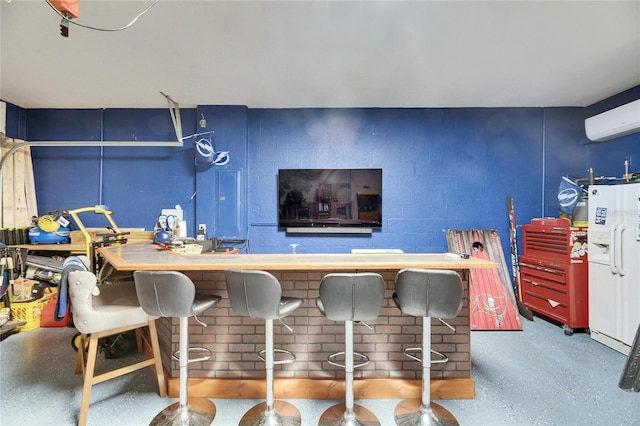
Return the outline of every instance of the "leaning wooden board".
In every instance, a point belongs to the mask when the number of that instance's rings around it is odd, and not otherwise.
[[[7,228],[11,228],[29,226],[32,216],[37,215],[37,209],[35,197],[35,190],[31,157],[30,151],[30,147],[23,147],[10,155],[6,160],[2,169],[2,227]],[[13,146],[25,142],[21,140],[13,139],[12,145],[8,145],[2,147],[2,157],[4,158]]]
[[[451,252],[469,254],[473,258],[500,263],[500,269],[483,269],[471,270],[470,291],[470,321],[472,330],[522,330],[522,326],[518,312],[517,306],[498,234],[495,230],[446,230],[448,248]]]

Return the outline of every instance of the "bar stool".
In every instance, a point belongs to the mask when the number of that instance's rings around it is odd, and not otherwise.
[[[206,326],[195,317],[215,305],[221,300],[220,296],[210,295],[196,300],[195,287],[192,281],[185,275],[179,272],[171,271],[134,271],[134,277],[136,292],[142,309],[150,315],[162,317],[180,317],[180,327],[179,350],[173,354],[173,359],[179,361],[179,401],[167,407],[155,416],[150,425],[154,426],[171,425],[210,425],[217,414],[215,404],[207,398],[188,398],[188,363],[208,360],[211,356],[211,350],[204,348],[189,348],[189,337],[188,332],[189,318],[193,316],[201,325]],[[190,353],[199,353],[204,355],[197,358],[190,359]]]
[[[274,349],[273,326],[273,319],[279,320],[291,314],[302,305],[303,299],[283,296],[280,282],[270,273],[257,270],[243,270],[227,269],[225,274],[229,300],[234,311],[241,316],[265,320],[265,349],[257,355],[265,363],[266,377],[266,401],[255,406],[246,412],[240,422],[240,426],[259,425],[286,425],[295,426],[301,424],[301,417],[297,407],[285,401],[275,400],[274,395],[274,365],[292,363],[295,359],[295,355],[289,351],[281,349]],[[276,352],[288,356],[280,360],[273,360]],[[283,323],[286,328],[292,331],[290,327]]]
[[[422,392],[421,399],[409,399],[401,401],[396,407],[394,414],[397,425],[458,425],[458,421],[453,414],[438,404],[430,401],[430,379],[431,363],[449,361],[446,356],[438,352],[431,350],[431,318],[455,318],[462,308],[463,287],[460,277],[455,271],[443,270],[429,270],[408,268],[399,271],[396,277],[396,292],[393,296],[394,301],[404,314],[423,318],[423,329],[422,348],[406,348],[404,352],[410,358],[422,362],[423,371],[422,376]],[[431,356],[432,352],[440,357],[440,359],[432,361]],[[418,351],[422,353],[422,359],[413,354]]]
[[[88,259],[84,262],[79,259],[83,256],[69,256],[65,262],[61,283],[68,291],[73,311],[74,326],[81,333],[76,362],[76,373],[82,372],[84,380],[80,410],[78,417],[78,426],[84,426],[87,422],[92,386],[149,366],[154,368],[160,396],[166,397],[166,385],[163,373],[155,317],[147,314],[140,306],[132,283],[121,283],[98,286],[96,277],[92,272],[87,271]],[[139,352],[144,352],[145,346],[152,354],[151,358],[113,368],[108,371],[96,372],[95,368],[100,340],[111,336],[115,336],[135,330],[138,349]],[[148,328],[148,337],[141,333],[141,328]]]
[[[343,321],[345,325],[345,350],[331,355],[327,358],[328,363],[345,369],[345,403],[340,403],[328,408],[320,417],[319,426],[331,426],[335,425],[352,426],[364,424],[373,426],[381,423],[370,410],[354,403],[354,369],[369,364],[369,358],[365,355],[354,351],[353,344],[353,322],[361,322],[365,325],[364,321],[373,320],[377,318],[382,305],[384,294],[384,279],[377,273],[331,273],[322,278],[319,289],[319,296],[316,300],[316,304],[321,313],[328,319],[334,321]],[[344,365],[337,362],[337,357],[344,355]],[[358,359],[358,363],[354,364],[354,354]]]

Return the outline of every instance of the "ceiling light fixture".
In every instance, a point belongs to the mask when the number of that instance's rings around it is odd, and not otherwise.
[[[79,6],[80,0],[45,0],[48,5],[62,18],[60,25],[60,32],[63,37],[68,37],[69,29],[69,24],[73,24],[85,28],[98,31],[120,31],[128,28],[135,23],[138,19],[152,8],[159,0],[152,1],[150,5],[136,16],[133,20],[123,27],[113,28],[104,28],[94,27],[74,22],[71,20],[79,17]]]

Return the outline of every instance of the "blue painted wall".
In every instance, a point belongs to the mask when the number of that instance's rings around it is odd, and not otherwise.
[[[541,182],[543,194],[544,205],[541,216],[558,217],[558,206],[557,195],[561,177],[569,175],[573,178],[582,178],[587,176],[586,150],[584,144],[586,138],[584,128],[584,120],[587,116],[584,108],[544,108],[542,124],[544,130],[542,143],[544,154],[542,169],[543,180]]]
[[[103,204],[114,212],[114,218],[118,226],[153,229],[156,218],[162,208],[172,208],[179,203],[187,216],[194,216],[195,170],[192,147],[185,144],[183,148],[161,147],[32,147],[32,154],[39,214],[54,211],[67,210]],[[27,111],[27,123],[26,140],[31,141],[176,141],[176,136],[168,109],[51,110],[47,109],[31,109]],[[195,126],[195,110],[182,110],[181,116],[184,134],[193,133]],[[86,227],[99,227],[106,225],[103,215],[86,214],[80,217]]]
[[[199,166],[195,177],[197,193],[196,204],[196,215],[188,221],[193,224],[194,233],[199,224],[205,224],[208,236],[231,239],[247,239],[247,172],[248,168],[247,157],[247,106],[199,106],[197,110],[198,126],[197,133],[215,132],[211,135],[202,135],[212,144],[216,151],[229,151],[231,159],[228,164],[221,166]]]
[[[205,106],[182,110],[183,135],[213,130],[216,149],[231,151],[231,161],[223,167],[196,168],[191,138],[181,148],[133,147],[32,148],[39,213],[104,204],[114,211],[118,226],[152,229],[160,209],[181,205],[193,236],[198,223],[206,223],[210,236],[250,239],[252,253],[291,252],[290,243],[300,244],[298,252],[346,252],[353,248],[400,248],[408,252],[436,252],[446,250],[445,229],[498,229],[504,249],[508,253],[506,196],[514,197],[519,225],[535,217],[557,215],[557,188],[562,175],[586,175],[587,167],[594,167],[597,175],[621,175],[624,159],[631,158],[633,171],[640,153],[640,134],[597,144],[587,142],[584,132],[584,118],[640,97],[640,87],[585,108],[317,109],[252,109],[242,106]],[[364,236],[336,235],[291,235],[277,229],[277,201],[276,176],[279,168],[368,167],[383,169],[383,230]],[[30,140],[175,140],[169,109],[27,110],[8,105],[7,135]],[[100,218],[91,216],[83,220],[87,226],[103,226]],[[203,115],[207,122],[203,128],[199,123]]]
[[[408,252],[446,252],[445,229],[498,229],[506,239],[507,233],[506,195],[516,197],[522,218],[540,216],[543,148],[542,150],[542,110],[533,108],[493,109],[466,109],[333,109],[249,110],[249,192],[248,196],[251,248],[253,252],[290,252],[289,243],[300,244],[297,252],[347,252],[354,248],[400,248]],[[308,236],[286,233],[277,230],[277,203],[276,176],[279,168],[383,168],[383,229],[368,236]]]
[[[6,106],[6,120],[5,131],[7,136],[20,139],[25,139],[26,121],[26,110],[15,105],[7,103]]]

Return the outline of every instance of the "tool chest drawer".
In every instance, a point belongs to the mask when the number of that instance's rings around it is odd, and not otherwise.
[[[564,269],[554,268],[555,265],[544,266],[544,264],[536,265],[529,263],[525,263],[526,257],[522,256],[523,261],[520,263],[522,279],[524,280],[525,275],[539,282],[543,282],[548,286],[566,288],[567,277]]]
[[[523,247],[523,255],[539,258],[545,258],[561,262],[566,262],[570,259],[583,260],[587,262],[587,227],[572,227],[570,221],[566,218],[544,218],[542,219],[533,219],[530,225],[523,225],[522,229]]]
[[[523,290],[523,297],[527,295],[527,301],[526,305],[529,309],[542,314],[566,325],[568,321],[566,320],[569,316],[569,309],[566,303],[564,303],[551,297],[545,299],[544,295],[545,291],[538,291],[534,292],[529,290],[525,287]]]
[[[526,290],[530,294],[538,296],[545,299],[550,299],[560,303],[568,304],[568,297],[566,285],[558,285],[553,282],[538,279],[534,276],[528,275],[525,271],[521,271],[522,276],[521,281],[523,286],[523,290]]]
[[[568,219],[543,218],[532,220],[531,224],[522,226],[523,244],[523,254],[520,260],[520,270],[522,290],[522,302],[532,311],[562,323],[565,334],[572,335],[574,327],[588,329],[588,269],[587,246],[587,228],[572,227]]]

